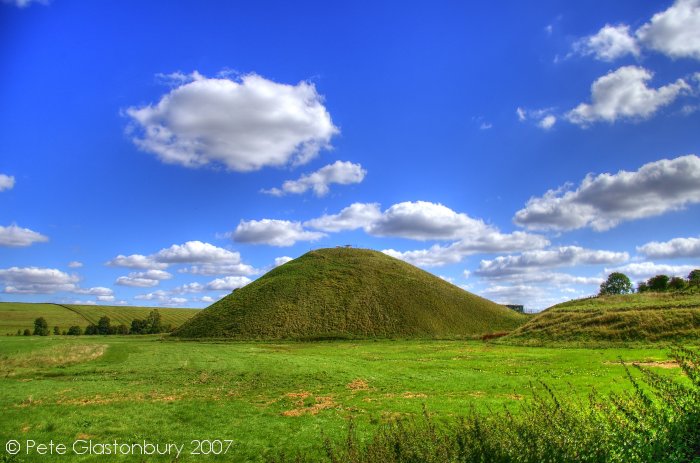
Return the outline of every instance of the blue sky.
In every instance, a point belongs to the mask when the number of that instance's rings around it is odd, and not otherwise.
[[[593,294],[607,273],[619,268],[636,281],[661,273],[685,276],[700,260],[700,0],[563,3],[559,2],[352,2],[343,6],[325,2],[103,2],[6,0],[0,4],[0,256],[0,300],[204,307],[278,264],[315,248],[348,244],[385,251],[490,299],[538,310],[562,300]]]

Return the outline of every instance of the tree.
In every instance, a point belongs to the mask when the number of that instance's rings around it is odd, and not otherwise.
[[[157,309],[153,309],[149,314],[146,319],[147,332],[151,334],[162,333],[163,329],[161,318],[161,316]]]
[[[119,324],[115,329],[115,334],[124,335],[130,334],[129,333],[129,328],[124,324]]]
[[[700,287],[700,269],[695,269],[690,272],[687,279],[688,281],[688,286],[695,287]]]
[[[60,328],[58,326],[54,326],[53,330],[53,334],[56,335],[60,335]]]
[[[632,292],[633,288],[631,281],[625,274],[618,272],[614,272],[609,275],[606,281],[601,284],[599,295],[627,294]]]
[[[17,332],[17,336],[21,336],[22,334],[22,333],[21,329],[18,329]]]
[[[87,326],[85,330],[85,335],[94,335],[99,334],[99,332],[97,326],[93,324],[91,324]]]
[[[668,290],[669,277],[666,275],[660,274],[662,275],[657,275],[651,278],[647,281],[647,285],[650,291],[657,292],[663,292]]]
[[[80,326],[74,325],[68,328],[67,335],[76,336],[82,335],[82,329]]]
[[[28,328],[24,330],[23,335],[26,336],[30,336],[31,334],[31,332]]]
[[[687,285],[686,280],[680,277],[672,277],[668,283],[668,287],[670,290],[677,291],[685,289]]]
[[[139,319],[134,319],[133,321],[132,319],[131,327],[129,333],[132,334],[145,334],[146,330],[146,324],[145,320]]]
[[[34,325],[34,330],[33,334],[41,336],[48,336],[49,332],[48,323],[44,317],[40,317],[35,320]]]
[[[640,293],[647,292],[649,289],[647,283],[644,281],[639,281],[637,285],[637,292]]]
[[[98,320],[97,329],[98,334],[105,335],[112,334],[111,319],[105,315]]]

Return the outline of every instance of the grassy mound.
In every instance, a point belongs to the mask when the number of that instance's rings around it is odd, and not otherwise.
[[[700,338],[700,293],[642,293],[637,294],[606,296],[571,301],[553,306],[534,317],[505,338],[505,342],[531,343],[535,344],[556,341],[671,341]]]
[[[512,329],[524,323],[526,316],[467,292],[435,276],[406,263],[376,251],[356,249],[332,248],[312,251],[271,271],[254,282],[236,291],[198,314],[174,332],[176,336],[191,338],[206,337],[244,339],[315,339],[350,338],[457,337]]]

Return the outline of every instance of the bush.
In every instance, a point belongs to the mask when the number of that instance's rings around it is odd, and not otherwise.
[[[31,332],[28,328],[24,330],[23,335],[26,336],[30,336],[31,334]]]
[[[40,317],[35,320],[34,325],[34,330],[33,334],[41,336],[48,336],[49,332],[48,323],[44,317]]]
[[[87,326],[85,330],[85,335],[95,335],[99,334],[99,331],[97,326],[93,324],[91,324]]]
[[[129,333],[129,328],[124,324],[119,324],[115,329],[115,334],[122,335],[128,335]]]
[[[67,332],[67,335],[76,336],[82,335],[82,329],[80,326],[74,325],[69,328]]]
[[[60,328],[58,326],[54,326],[53,330],[53,334],[56,335],[60,335]]]
[[[680,291],[686,288],[687,285],[686,280],[680,277],[673,277],[669,280],[668,285],[668,289],[674,291]]]
[[[663,292],[668,289],[669,277],[666,275],[656,275],[648,280],[647,284],[649,291],[658,292]]]
[[[691,271],[688,276],[688,286],[695,287],[700,287],[700,269],[696,269],[692,271]]]
[[[113,334],[113,329],[111,326],[111,321],[109,317],[103,316],[98,320],[97,329],[97,334],[106,335]]]

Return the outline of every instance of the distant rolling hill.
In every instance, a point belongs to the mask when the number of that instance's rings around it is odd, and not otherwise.
[[[361,249],[331,248],[312,251],[279,267],[200,312],[176,331],[173,335],[188,338],[281,339],[457,337],[514,329],[528,320],[526,316],[466,291],[414,266],[376,251]]]
[[[537,344],[562,341],[655,341],[700,340],[700,293],[643,293],[637,294],[606,296],[571,301],[556,305],[531,318],[528,322],[514,331],[501,341],[529,344]]]
[[[108,316],[113,326],[125,323],[129,327],[132,320],[136,318],[144,319],[154,307],[110,306],[88,305],[64,305],[48,303],[30,303],[0,302],[0,334],[16,334],[17,330],[32,329],[36,318],[42,317],[46,319],[51,330],[57,325],[61,331],[75,325],[84,328],[90,324],[95,324],[103,316]],[[165,325],[170,324],[177,327],[196,314],[198,310],[194,309],[174,308],[163,308],[157,307]]]

